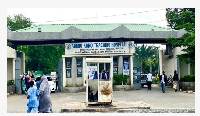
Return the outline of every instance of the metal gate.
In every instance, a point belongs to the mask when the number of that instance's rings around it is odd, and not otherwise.
[[[63,63],[61,57],[58,62],[58,89],[61,93],[63,90]]]
[[[134,90],[140,90],[141,88],[141,76],[139,75],[135,75],[133,76],[134,80],[133,78],[134,83],[133,81],[134,85]]]
[[[21,88],[21,80],[20,76],[21,70],[21,59],[19,58],[18,57],[15,61],[15,90],[17,94],[21,94],[22,93]]]
[[[140,67],[136,68],[137,70],[137,71],[133,76],[134,90],[140,90],[141,88],[141,68]],[[139,73],[138,74],[138,72],[139,72]]]

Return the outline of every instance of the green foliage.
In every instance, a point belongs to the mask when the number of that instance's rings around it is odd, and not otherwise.
[[[135,49],[135,53],[133,54],[134,56],[134,67],[142,67],[142,73],[144,73],[150,70],[150,63],[149,59],[151,59],[152,66],[152,70],[153,72],[157,71],[158,65],[158,47],[152,46],[148,46],[143,44],[142,46],[136,46]]]
[[[16,14],[18,15],[14,15],[14,17],[8,16],[7,19],[7,26],[11,31],[15,31],[21,29],[29,27],[33,24],[32,23],[29,18],[27,18],[21,14]]]
[[[126,85],[127,83],[127,79],[130,78],[126,75],[124,75],[123,80],[123,85]]]
[[[173,48],[178,47],[184,47],[183,52],[184,50],[185,54],[179,55],[176,57],[183,59],[185,63],[189,63],[193,66],[195,66],[195,8],[169,8],[165,9],[167,10],[166,16],[170,27],[173,29],[179,30],[180,29],[184,29],[188,32],[182,36],[185,39],[183,40],[178,40],[175,38],[167,38],[167,42],[171,44],[172,44]]]
[[[184,77],[180,78],[180,81],[183,82],[195,82],[195,75],[185,75]]]
[[[61,58],[64,53],[64,48],[62,45],[59,45],[55,46],[19,46],[18,45],[17,50],[24,52],[26,56],[25,64],[26,66],[26,72],[34,70],[35,71],[39,71],[37,70],[43,71],[44,74],[46,74],[56,70],[57,68],[58,63],[58,59]],[[27,18],[21,14],[17,14],[12,17],[10,16],[7,17],[7,26],[11,31],[15,31],[21,29],[29,27],[33,24],[32,23],[29,18]]]
[[[56,71],[58,64],[58,59],[61,58],[64,53],[64,47],[60,45],[56,45],[58,46],[20,46],[19,45],[18,50],[24,52],[26,56],[26,72],[28,71],[32,71],[32,70],[36,71],[38,70],[43,71],[44,74],[48,74],[48,73]]]
[[[127,77],[125,74],[125,76],[122,74],[116,74],[118,75],[114,75],[113,78],[115,82],[115,85],[122,85],[122,81],[124,86],[126,84],[127,84],[128,75]]]
[[[155,84],[159,84],[159,78],[153,78],[152,80]]]
[[[13,85],[14,84],[14,80],[8,80],[7,82],[7,86]]]

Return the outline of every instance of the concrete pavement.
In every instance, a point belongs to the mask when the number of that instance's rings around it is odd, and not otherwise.
[[[189,109],[195,109],[195,94],[191,94],[182,92],[174,92],[174,90],[170,88],[166,88],[166,92],[164,93],[163,94],[160,87],[153,87],[152,90],[147,90],[147,87],[144,88],[141,88],[141,90],[127,91],[114,91],[113,94],[113,102],[136,102],[141,101],[146,103],[150,105],[152,110],[153,109],[178,109],[182,108]],[[55,112],[60,112],[61,108],[64,104],[69,103],[75,102],[80,104],[85,102],[85,92],[71,93],[65,93],[57,92],[51,94],[51,98],[53,110]],[[7,112],[10,113],[26,113],[28,100],[26,99],[26,95],[11,95],[11,96],[7,98]]]

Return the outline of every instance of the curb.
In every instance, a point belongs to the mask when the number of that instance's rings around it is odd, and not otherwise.
[[[120,109],[122,110],[118,110],[117,113],[195,113],[195,109]]]
[[[61,113],[68,112],[114,112],[115,111],[116,112],[120,110],[124,110],[122,109],[126,110],[127,108],[84,108],[80,109],[61,109]],[[131,107],[129,108],[128,109],[150,109],[150,107]]]

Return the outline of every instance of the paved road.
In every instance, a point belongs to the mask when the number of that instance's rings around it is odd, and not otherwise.
[[[147,103],[151,105],[151,109],[164,109],[189,108],[195,108],[195,94],[191,94],[180,92],[175,92],[170,88],[166,88],[166,92],[164,93],[161,92],[161,88],[159,87],[153,87],[152,90],[147,90],[146,86],[140,90],[128,91],[114,91],[113,96],[113,101],[124,101],[128,102],[131,101],[135,102],[138,101],[142,101]],[[62,105],[68,102],[85,102],[85,92],[73,93],[65,93],[57,92],[51,94],[51,99],[53,106],[53,111],[56,112],[60,112]],[[13,95],[7,98],[7,112],[10,113],[26,113],[28,100],[26,99],[26,95]]]

